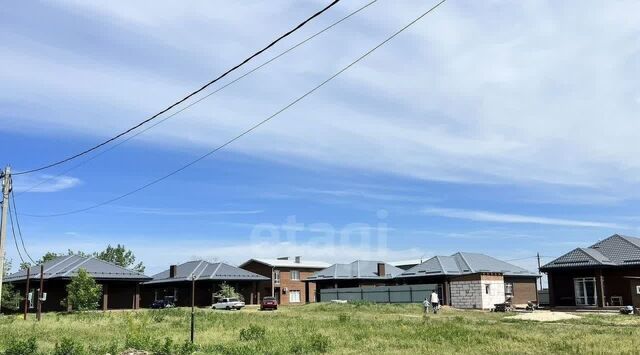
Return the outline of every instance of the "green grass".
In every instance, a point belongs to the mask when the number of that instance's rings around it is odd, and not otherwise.
[[[330,304],[315,304],[297,307],[283,307],[275,312],[260,312],[254,309],[238,311],[216,311],[199,308],[196,315],[196,354],[288,354],[337,353],[344,354],[383,353],[396,354],[417,353],[428,354],[469,353],[538,354],[561,353],[637,353],[640,348],[640,317],[616,315],[583,315],[582,318],[550,323],[542,323],[509,319],[507,314],[472,311],[445,310],[437,315],[422,316],[420,305]],[[8,316],[0,318],[0,350],[13,354],[20,353],[20,344],[28,348],[28,344],[16,343],[16,339],[27,339],[33,334],[40,354],[47,354],[81,354],[117,353],[128,347],[152,351],[159,354],[187,354],[195,349],[188,347],[190,309],[170,309],[117,312],[93,312],[73,314],[45,314],[41,323],[31,319],[24,322],[20,316]]]

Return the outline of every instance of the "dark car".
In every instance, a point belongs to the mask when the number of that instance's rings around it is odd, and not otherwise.
[[[165,300],[156,300],[151,304],[151,308],[154,309],[159,309],[170,308],[175,306],[171,301]]]
[[[265,310],[269,309],[273,310],[277,310],[278,305],[277,301],[275,297],[264,297],[260,305],[260,310]]]

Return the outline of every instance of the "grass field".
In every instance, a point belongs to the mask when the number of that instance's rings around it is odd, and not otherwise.
[[[422,317],[420,305],[326,304],[314,304],[298,307],[283,307],[275,312],[260,312],[254,309],[231,311],[196,310],[196,354],[235,354],[338,353],[342,354],[383,353],[399,354],[412,353],[520,353],[637,353],[640,348],[640,317],[616,315],[584,315],[580,318],[550,323],[542,323],[509,319],[509,314],[474,311],[444,310],[440,314]],[[38,353],[79,354],[118,353],[127,348],[147,350],[160,354],[191,353],[194,349],[188,347],[190,309],[169,309],[156,311],[148,310],[104,313],[96,312],[73,314],[45,314],[42,322],[38,323],[31,319],[24,322],[20,316],[8,316],[0,318],[0,350],[15,355],[30,345],[16,341],[34,335]]]

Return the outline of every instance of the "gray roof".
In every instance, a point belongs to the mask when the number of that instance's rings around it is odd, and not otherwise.
[[[501,273],[506,276],[521,276],[536,277],[540,275],[517,266],[480,253],[459,252],[449,256],[435,256],[412,268],[402,273],[399,277],[401,278],[443,275],[464,275],[484,272]]]
[[[191,261],[177,265],[176,274],[172,279],[170,276],[169,269],[152,276],[152,280],[144,284],[152,284],[172,282],[191,281],[193,276],[197,280],[217,280],[240,281],[244,280],[249,281],[266,281],[270,279],[246,270],[223,263],[212,263],[202,260],[197,261]]]
[[[557,269],[562,268],[593,267],[618,267],[628,265],[635,265],[640,264],[640,239],[638,238],[615,234],[607,238],[594,244],[587,248],[577,248],[542,266],[541,270]]]
[[[87,257],[76,255],[67,255],[58,257],[43,264],[44,268],[44,273],[43,277],[45,280],[56,279],[69,279],[77,274],[79,269],[85,269],[94,279],[103,280],[121,280],[142,281],[149,280],[149,277],[141,273],[121,267],[112,263],[101,260],[94,257]],[[9,282],[26,280],[26,270],[21,270],[7,276],[4,280]],[[31,267],[30,279],[40,279],[40,265]]]
[[[298,263],[294,260],[281,258],[279,259],[253,258],[241,264],[240,267],[242,267],[252,262],[256,262],[273,267],[292,268],[319,269],[323,269],[330,266],[331,264],[324,262],[320,261],[316,261],[300,260]]]
[[[329,267],[315,273],[307,278],[307,280],[347,279],[388,279],[393,278],[401,274],[404,270],[387,263],[380,261],[370,261],[358,260],[348,264],[334,264]],[[378,275],[378,263],[385,263],[385,275]]]

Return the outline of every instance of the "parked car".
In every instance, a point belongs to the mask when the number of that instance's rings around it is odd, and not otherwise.
[[[151,304],[151,308],[154,309],[159,309],[175,307],[175,303],[174,305],[173,302],[166,300],[156,300]]]
[[[236,298],[221,298],[217,303],[213,304],[212,308],[215,309],[224,309],[228,310],[235,309],[239,310],[245,306],[245,303]]]
[[[278,305],[277,301],[275,297],[264,297],[260,305],[260,310],[265,310],[269,309],[273,310],[277,310],[278,306]]]

